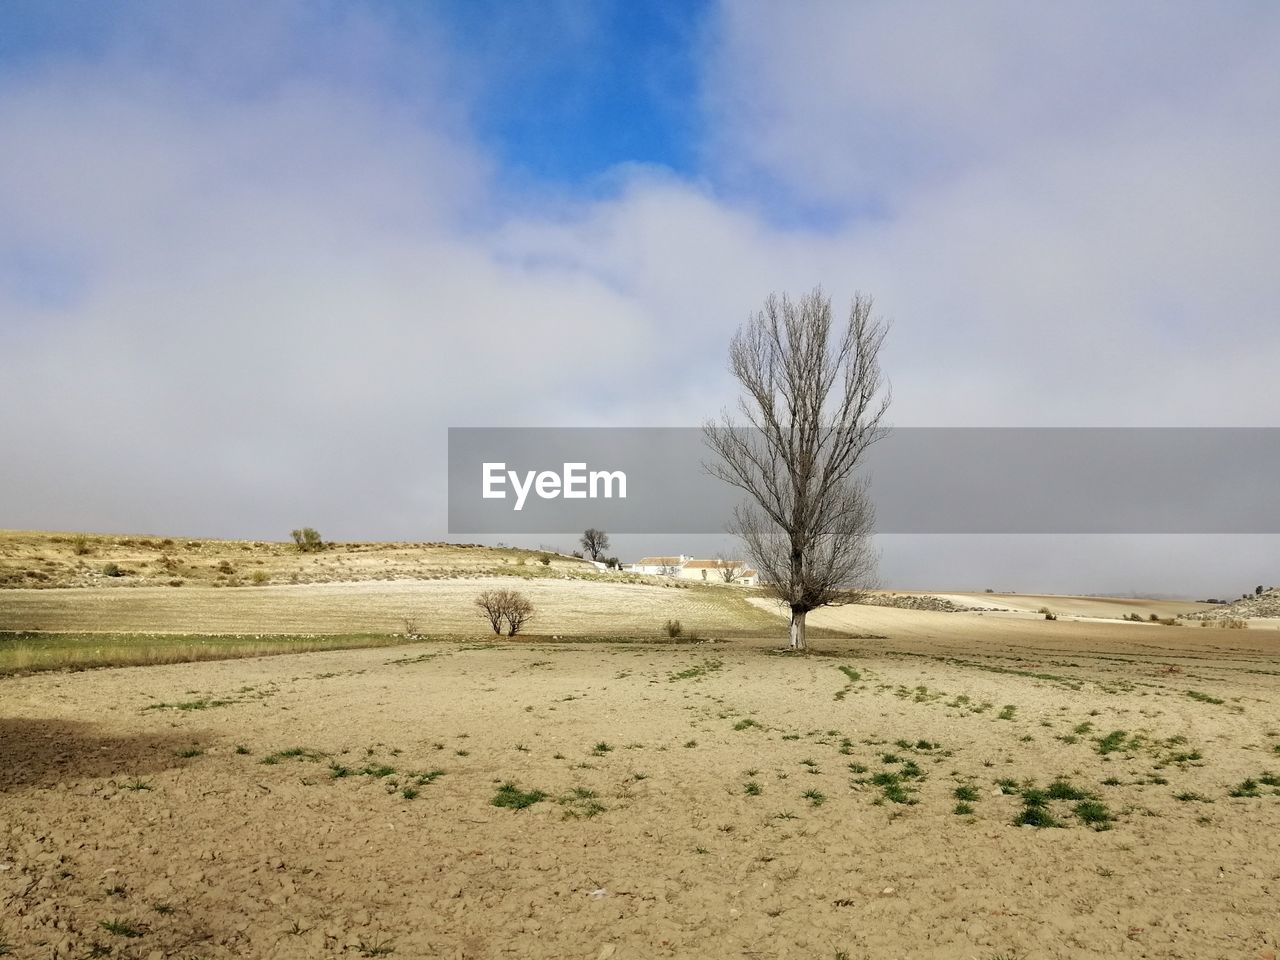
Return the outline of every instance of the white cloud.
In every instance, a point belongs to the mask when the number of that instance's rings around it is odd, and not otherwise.
[[[206,10],[194,25],[163,7],[98,55],[53,61],[0,76],[0,401],[0,442],[23,453],[0,468],[3,525],[273,536],[306,522],[335,537],[443,535],[444,430],[448,425],[695,424],[733,396],[723,365],[728,335],[770,290],[824,286],[840,301],[867,289],[896,323],[886,358],[900,424],[1273,424],[1279,281],[1268,259],[1280,243],[1280,202],[1271,180],[1280,160],[1275,114],[1280,85],[1264,54],[1276,48],[1276,17],[1264,6],[1232,18],[1201,7],[1129,8],[1124,24],[1096,8],[811,6],[802,17],[778,6],[726,3],[707,34],[708,170],[697,180],[639,167],[612,172],[617,191],[594,201],[550,193],[517,207],[495,189],[495,163],[470,134],[466,107],[485,79],[452,58],[427,24],[408,42],[389,24],[356,12],[320,25],[305,4]],[[833,225],[777,216],[790,197],[840,214]],[[918,550],[886,558],[896,577],[927,566]]]

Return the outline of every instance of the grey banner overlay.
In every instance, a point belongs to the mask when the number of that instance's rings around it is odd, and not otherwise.
[[[876,531],[888,534],[1003,534],[1016,533],[1179,534],[1280,533],[1280,428],[897,428],[871,449],[864,468],[877,512]],[[704,466],[713,459],[698,428],[450,428],[448,440],[448,521],[450,534],[566,534],[594,526],[614,533],[723,534],[741,493],[709,474]],[[626,476],[626,498],[604,497],[605,483],[596,484],[597,497],[543,499],[531,488],[519,512],[511,479],[490,489],[507,493],[505,499],[483,497],[484,464],[502,462],[525,483],[528,471],[563,473],[565,463],[585,464],[586,471],[622,471]],[[574,489],[587,490],[585,478]]]

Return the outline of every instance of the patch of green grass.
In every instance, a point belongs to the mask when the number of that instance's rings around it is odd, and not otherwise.
[[[809,800],[814,807],[821,806],[827,799],[823,793],[815,789],[808,789],[802,795],[802,797]]]
[[[508,808],[518,810],[526,808],[545,799],[547,795],[541,790],[521,791],[514,782],[505,782],[498,790],[491,802],[493,806]]]
[[[184,711],[196,711],[229,705],[238,702],[230,699],[213,699],[206,698],[172,703],[159,703],[148,705],[143,711],[169,709]]]
[[[974,813],[974,807],[966,802],[958,802],[953,808],[953,813],[957,815],[968,815]]]
[[[204,753],[203,749],[196,747],[190,747],[177,751],[176,755],[181,758],[188,759],[200,756]]]
[[[753,780],[747,782],[744,786],[744,793],[749,796],[760,796],[763,792],[762,786],[757,782]]]
[[[362,768],[360,772],[365,775],[380,779],[394,775],[396,772],[396,767],[386,764],[369,764]]]
[[[248,747],[242,744],[237,744],[234,751],[238,755],[249,755],[251,752]]]
[[[900,774],[892,771],[883,771],[872,775],[871,782],[880,788],[882,796],[880,803],[886,800],[898,804],[914,805],[918,802],[914,795],[914,791],[904,785]]]
[[[1184,802],[1189,802],[1212,803],[1211,799],[1195,792],[1189,791],[1186,791],[1175,794],[1175,799]]]
[[[1038,828],[1060,828],[1064,825],[1054,817],[1045,806],[1035,805],[1026,805],[1013,822],[1017,825],[1026,825]]]
[[[1052,782],[1047,789],[1047,794],[1050,799],[1059,800],[1082,801],[1090,799],[1090,794],[1075,787],[1065,780],[1059,779]]]
[[[1260,796],[1259,785],[1257,781],[1251,778],[1247,778],[1229,791],[1229,796],[1234,798],[1249,797],[1256,797]]]
[[[1073,808],[1074,814],[1084,823],[1098,830],[1109,829],[1112,818],[1108,809],[1104,804],[1096,800],[1088,799],[1077,802]]]
[[[565,816],[577,819],[590,819],[606,811],[606,807],[598,801],[596,792],[588,788],[582,787],[575,787],[564,797],[559,802],[566,807]]]
[[[602,755],[607,753],[613,751],[614,747],[610,744],[604,741],[600,741],[594,746],[592,752],[596,755]]]
[[[405,786],[401,791],[403,798],[407,800],[414,800],[419,794],[418,788],[411,786]]]
[[[997,716],[998,719],[1003,720],[1013,720],[1015,716],[1017,709],[1016,705],[1004,705]]]
[[[718,659],[708,659],[699,664],[681,671],[671,673],[668,679],[672,682],[689,679],[699,679],[721,669],[724,663]]]
[[[265,656],[327,650],[399,645],[407,643],[404,638],[385,634],[192,634],[136,633],[87,634],[83,633],[2,631],[0,635],[0,675],[51,670],[81,670],[105,667],[142,666]]]
[[[1115,730],[1101,738],[1095,738],[1095,748],[1097,753],[1104,755],[1133,748],[1135,745],[1125,730]]]
[[[745,718],[735,723],[733,729],[736,731],[740,731],[759,726],[758,722],[750,718]]]
[[[1046,807],[1050,798],[1047,792],[1033,787],[1026,787],[1021,790],[1021,796],[1025,805],[1029,807]]]
[[[304,747],[291,747],[268,755],[261,760],[261,764],[273,765],[287,759],[302,760],[312,762],[317,762],[325,757],[324,753]]]
[[[925,778],[925,774],[915,761],[908,760],[900,766],[899,774],[903,779],[912,780],[921,780]]]
[[[1221,705],[1225,703],[1224,699],[1212,696],[1203,692],[1194,690],[1187,690],[1186,693],[1188,697],[1198,701],[1217,705]]]
[[[100,921],[98,926],[114,935],[132,939],[142,937],[146,931],[126,920],[116,918],[108,920]]]
[[[856,683],[862,679],[860,672],[851,666],[845,665],[840,665],[838,669],[844,674],[851,683]]]
[[[974,802],[978,800],[980,795],[978,789],[974,786],[970,784],[958,785],[953,791],[953,796],[956,800],[966,802]]]
[[[135,777],[121,785],[123,788],[132,791],[149,791],[153,789],[152,785],[149,781],[145,781]]]

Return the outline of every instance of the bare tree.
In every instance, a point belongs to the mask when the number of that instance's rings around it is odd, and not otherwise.
[[[881,424],[890,403],[890,390],[883,380],[878,358],[888,327],[873,316],[871,298],[855,295],[847,324],[842,332],[833,328],[831,301],[819,288],[795,301],[772,294],[731,340],[730,369],[745,391],[737,404],[746,423],[738,425],[726,410],[721,422],[704,425],[705,440],[716,457],[709,472],[747,494],[746,502],[735,509],[732,532],[741,537],[765,584],[791,611],[790,646],[804,650],[806,613],[819,607],[856,601],[873,582],[876,560],[871,541],[875,517],[865,478],[854,476],[869,446],[886,434]]]
[[[605,531],[594,528],[588,528],[583,534],[580,541],[583,548],[590,556],[593,561],[599,561],[601,556],[609,549],[609,538]]]
[[[507,636],[514,636],[532,619],[535,611],[532,603],[520,592],[508,589],[482,591],[474,602],[491,626],[495,634],[501,635],[504,621],[508,629]]]
[[[508,627],[508,636],[513,637],[531,620],[534,614],[533,604],[523,595],[514,591],[505,591],[508,595],[505,613],[505,617]]]
[[[505,590],[486,590],[479,595],[474,602],[491,626],[495,634],[500,635],[506,610],[507,596],[511,591]]]
[[[727,584],[732,584],[745,574],[745,566],[739,561],[728,558],[722,553],[718,553],[716,557],[717,569],[723,582]]]

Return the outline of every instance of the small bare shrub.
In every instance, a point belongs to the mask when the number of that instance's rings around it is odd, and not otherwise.
[[[507,597],[511,592],[507,590],[486,590],[479,595],[474,602],[491,626],[495,634],[500,635],[502,630],[502,625],[505,617]]]
[[[87,555],[90,551],[88,540],[86,536],[79,534],[71,537],[71,547],[74,554],[78,556]]]
[[[505,617],[508,627],[508,636],[513,638],[534,616],[534,606],[524,595],[514,591],[507,591],[509,597],[505,613]]]
[[[681,637],[683,633],[683,628],[681,622],[675,619],[669,619],[664,626],[665,632],[670,639],[677,639]]]

